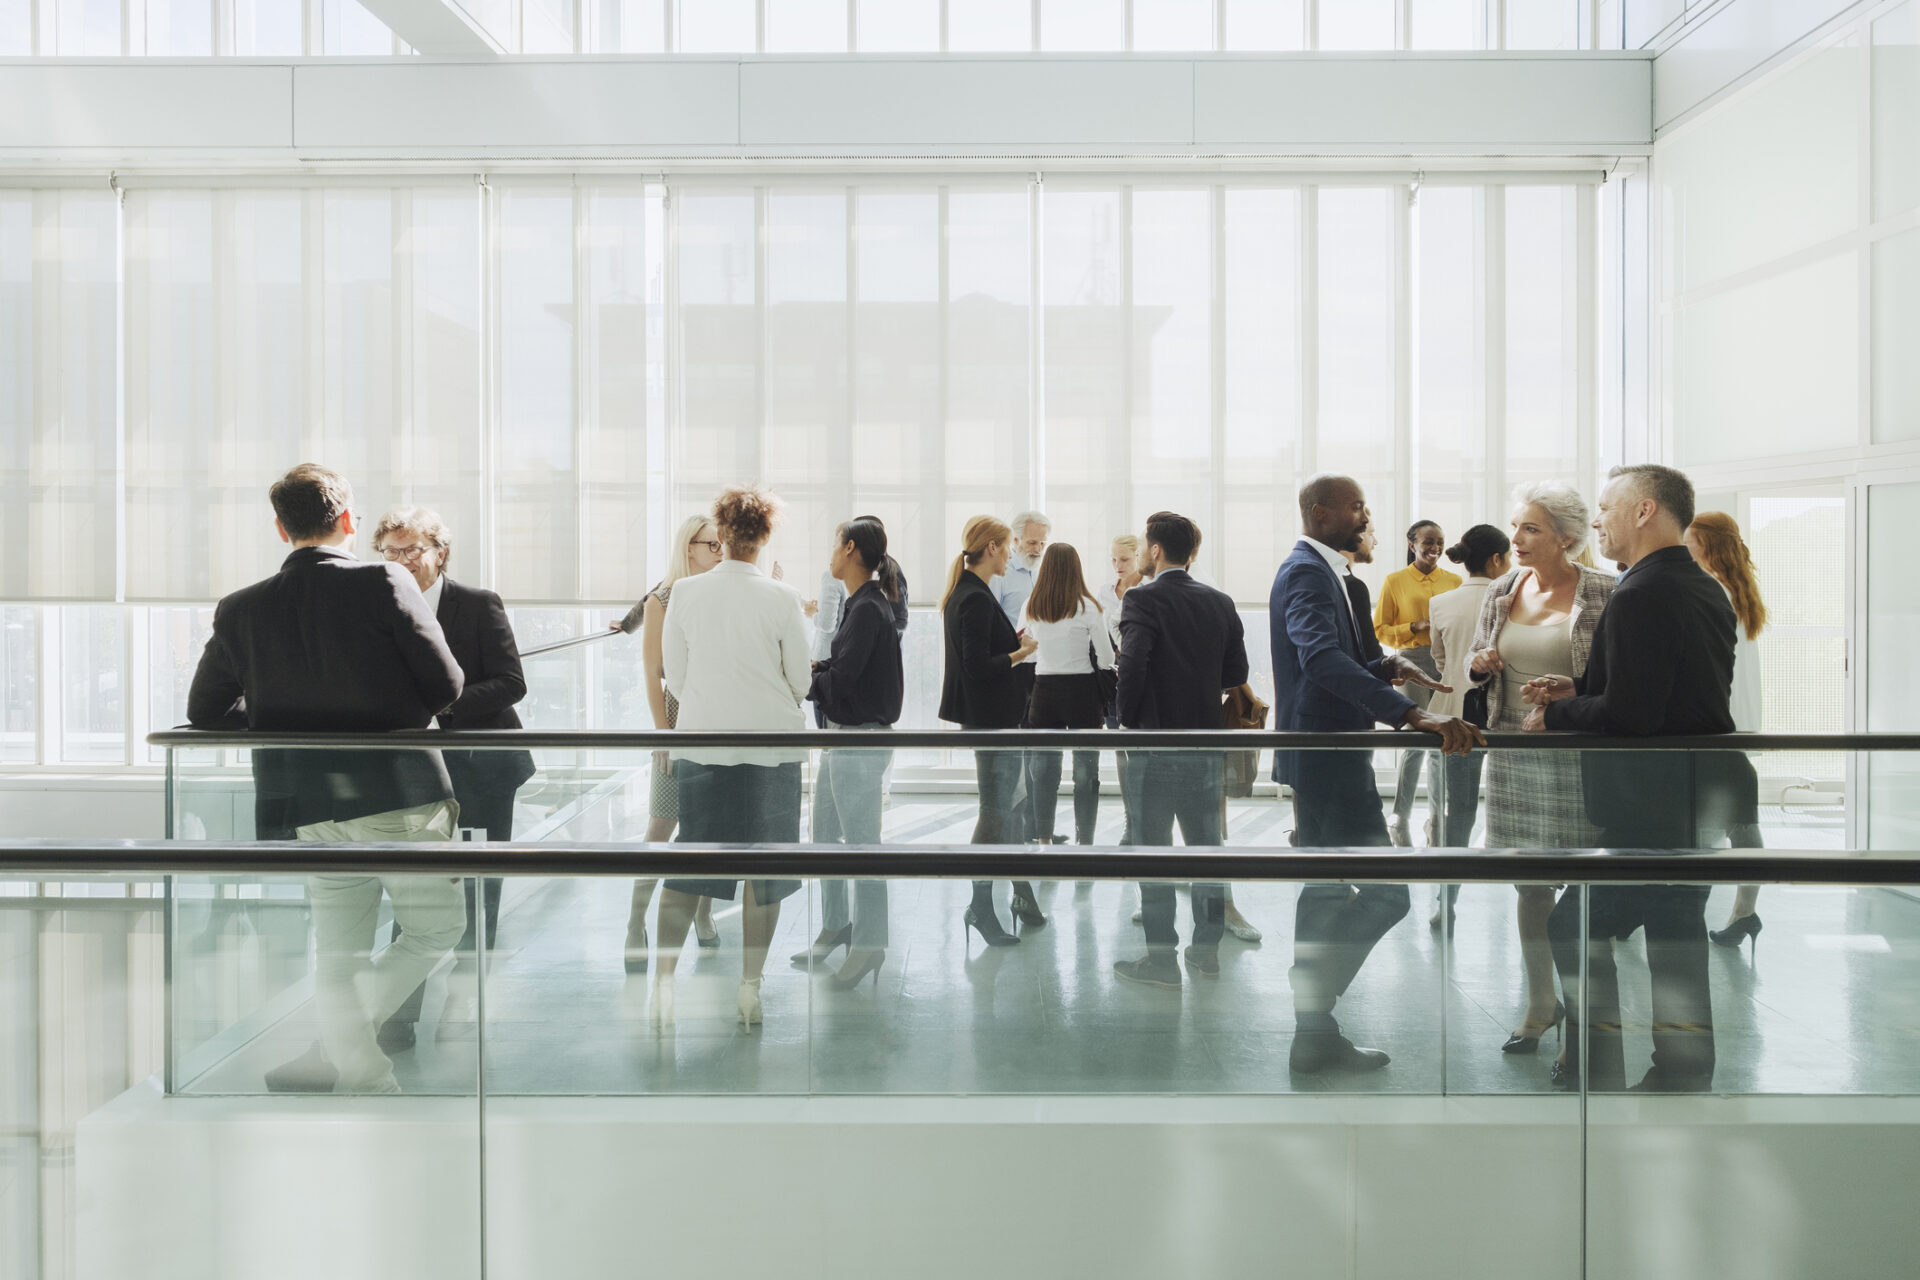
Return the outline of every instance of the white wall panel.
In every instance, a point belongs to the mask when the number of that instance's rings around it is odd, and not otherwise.
[[[1195,141],[1202,146],[1313,146],[1336,143],[1412,151],[1443,147],[1479,152],[1500,144],[1634,150],[1649,134],[1650,61],[1635,55],[1562,57],[1402,55],[1396,58],[1213,59],[1194,64]]]
[[[937,145],[987,147],[998,145],[1074,146],[1115,144],[1184,145],[1192,139],[1192,68],[1186,61],[1133,61],[1063,58],[1054,60],[876,61],[767,62],[741,65],[740,141],[746,145]]]
[[[1445,153],[1457,155],[1640,153],[1651,143],[1650,60],[1638,55],[1388,54],[1324,57],[1298,55],[1107,58],[1097,56],[725,58],[305,62],[281,67],[214,59],[194,64],[8,65],[0,80],[0,157],[93,159],[101,147],[134,164],[147,153],[172,163],[199,156],[254,162],[308,157],[614,153],[625,155],[871,154],[909,149],[968,154],[1241,152],[1284,155]]]
[[[244,148],[285,147],[292,142],[291,90],[293,70],[284,66],[85,64],[53,65],[15,62],[0,69],[0,151],[11,148],[53,149],[76,148]]]
[[[1862,51],[1855,45],[1824,48],[1662,142],[1656,172],[1670,292],[1683,292],[1854,230],[1859,214]]]
[[[1846,252],[1680,308],[1675,317],[1673,460],[1680,466],[1780,456],[1854,443],[1858,430],[1859,388],[1858,259]]]
[[[1695,27],[1660,55],[1654,65],[1653,95],[1656,126],[1663,129],[1855,5],[1859,0],[1734,0]]]
[[[501,63],[423,66],[407,62],[301,66],[295,74],[296,147],[376,152],[438,147],[496,148],[727,145],[737,140],[737,64],[730,61],[569,62]]]

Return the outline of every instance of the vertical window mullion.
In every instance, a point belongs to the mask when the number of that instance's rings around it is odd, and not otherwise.
[[[571,188],[572,306],[573,447],[575,502],[574,553],[575,599],[587,600],[593,567],[588,561],[593,543],[586,528],[592,504],[590,492],[592,421],[595,416],[592,355],[600,342],[596,318],[588,298],[591,281],[589,206],[588,193],[575,181]]]
[[[481,393],[478,406],[481,437],[481,500],[486,536],[487,581],[495,590],[501,584],[497,482],[500,405],[500,286],[498,218],[498,197],[483,174],[477,176],[476,198],[479,206],[478,267],[480,275],[480,361]]]
[[[1507,372],[1506,311],[1505,186],[1489,185],[1483,189],[1485,309],[1485,377],[1487,493],[1494,502],[1503,502],[1507,491],[1507,452],[1506,393]]]
[[[1570,266],[1574,277],[1575,385],[1576,448],[1578,457],[1578,483],[1583,490],[1598,478],[1597,432],[1599,387],[1598,264],[1597,188],[1577,184],[1570,190],[1574,206],[1574,261]]]
[[[1226,425],[1226,220],[1227,188],[1223,182],[1211,186],[1211,217],[1209,263],[1211,276],[1209,353],[1210,363],[1210,429],[1211,521],[1223,531],[1228,504]],[[1228,582],[1228,565],[1225,558],[1225,537],[1210,540],[1214,549],[1209,558],[1215,583]],[[1203,548],[1210,541],[1203,539]]]
[[[1297,328],[1300,346],[1300,477],[1304,478],[1318,472],[1319,403],[1318,186],[1309,184],[1300,188],[1299,221],[1299,322]]]
[[[1029,398],[1027,495],[1035,510],[1045,510],[1045,349],[1044,246],[1045,195],[1043,175],[1036,172],[1029,183]]]
[[[1393,280],[1393,348],[1394,390],[1393,413],[1394,433],[1393,466],[1400,513],[1409,521],[1415,518],[1414,502],[1417,492],[1412,434],[1411,359],[1413,322],[1411,313],[1412,215],[1413,191],[1405,184],[1392,186],[1391,257]]]

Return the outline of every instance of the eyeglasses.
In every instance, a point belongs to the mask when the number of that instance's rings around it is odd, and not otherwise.
[[[696,539],[689,543],[690,547],[698,546],[707,548],[714,555],[720,555],[724,547],[719,540],[704,540]]]
[[[389,562],[405,562],[412,563],[420,561],[424,556],[438,548],[423,544],[405,547],[389,547],[381,549],[381,555]]]

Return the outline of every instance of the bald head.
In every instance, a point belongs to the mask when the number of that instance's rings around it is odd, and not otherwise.
[[[1344,475],[1325,473],[1310,478],[1300,489],[1298,495],[1303,533],[1337,551],[1358,551],[1361,534],[1371,520],[1361,486],[1352,478]]]

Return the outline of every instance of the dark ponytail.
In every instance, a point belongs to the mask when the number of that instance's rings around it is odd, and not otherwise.
[[[1422,529],[1430,527],[1440,532],[1440,527],[1435,521],[1423,519],[1414,523],[1408,530],[1406,536],[1407,549],[1406,556],[1406,562],[1410,565],[1415,563],[1416,557],[1413,551],[1412,544],[1416,536]]]
[[[882,593],[891,602],[899,600],[899,565],[887,552],[888,541],[884,525],[877,516],[863,515],[850,520],[839,528],[838,538],[841,543],[851,542],[863,565],[875,574]]]
[[[1505,554],[1510,550],[1511,544],[1507,535],[1496,527],[1481,523],[1468,529],[1458,544],[1448,549],[1446,555],[1449,560],[1466,568],[1470,576],[1484,576],[1488,564],[1494,557]]]

